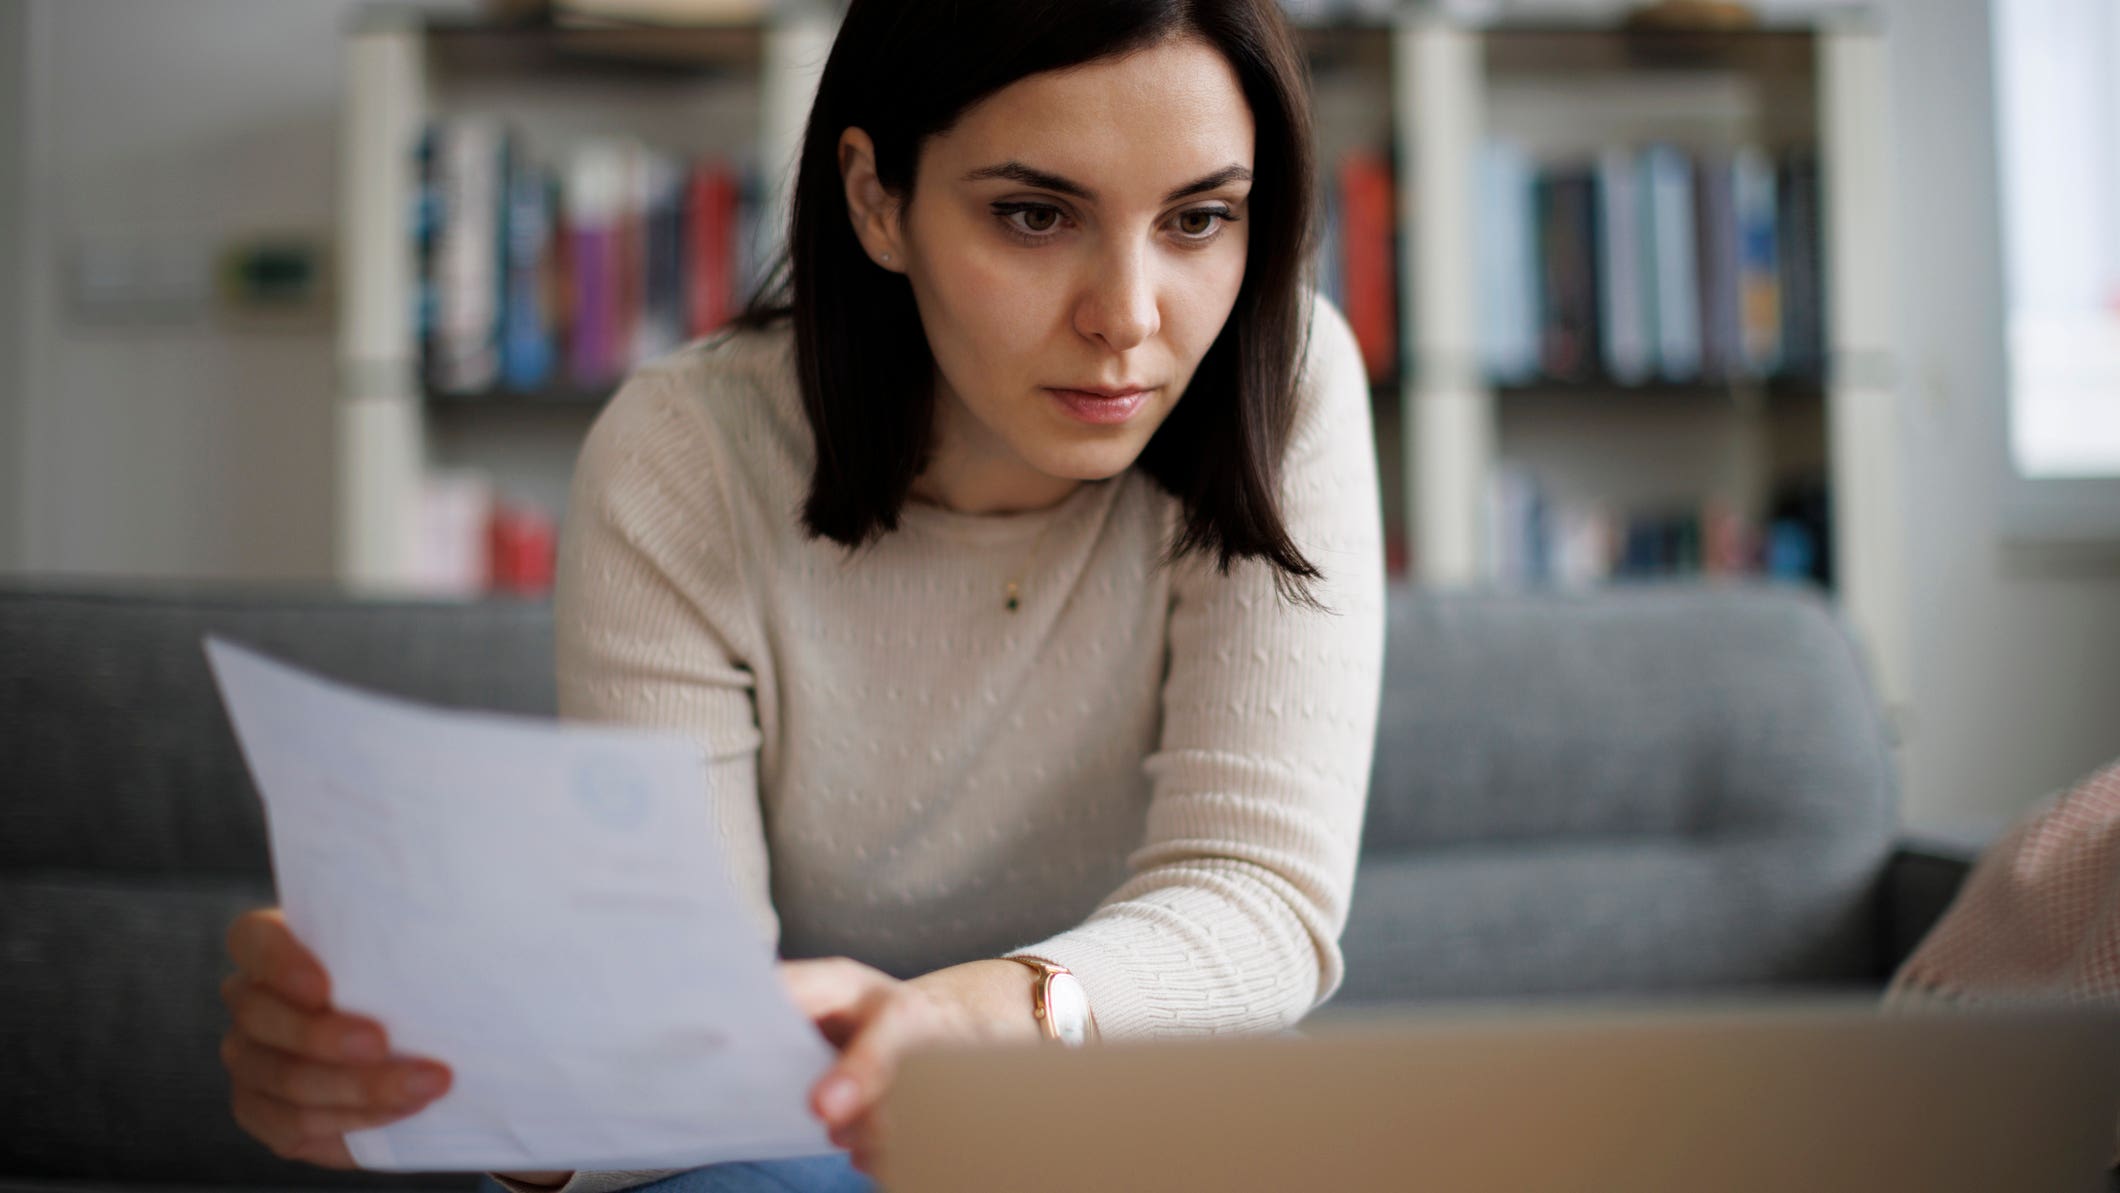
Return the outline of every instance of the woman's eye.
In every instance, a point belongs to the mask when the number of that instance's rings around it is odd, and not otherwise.
[[[1062,213],[1055,207],[1036,205],[1019,205],[1000,209],[1005,221],[1016,231],[1042,237],[1056,228]]]
[[[1217,225],[1216,213],[1205,210],[1183,212],[1178,218],[1179,231],[1184,235],[1197,238],[1212,232]]]
[[[1204,242],[1214,239],[1219,233],[1223,224],[1233,222],[1236,218],[1233,212],[1220,208],[1204,208],[1183,212],[1176,219],[1175,224],[1181,239]]]

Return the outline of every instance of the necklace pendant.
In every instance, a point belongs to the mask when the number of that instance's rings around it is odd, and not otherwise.
[[[1012,581],[1006,585],[1006,597],[1005,606],[1006,610],[1012,613],[1017,611],[1020,605],[1018,586],[1016,582]]]

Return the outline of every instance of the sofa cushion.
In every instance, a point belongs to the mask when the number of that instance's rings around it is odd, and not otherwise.
[[[268,872],[261,810],[206,664],[201,640],[217,633],[336,678],[438,704],[550,715],[555,704],[549,603],[534,601],[422,602],[247,594],[216,597],[168,592],[97,595],[0,588],[0,774],[6,775],[13,797],[0,803],[0,872],[30,867],[166,875],[262,876]]]
[[[377,1174],[342,1174],[277,1158],[235,1124],[217,1045],[227,1020],[217,989],[229,966],[223,947],[228,923],[243,910],[272,902],[269,885],[257,882],[208,883],[44,873],[0,879],[0,1052],[9,1074],[0,1085],[0,1171],[18,1177],[296,1185],[377,1183]],[[435,1185],[437,1179],[397,1177],[391,1183]]]
[[[1874,863],[1860,840],[1833,846],[1806,839],[1715,843],[1647,838],[1454,847],[1364,859],[1358,875],[1343,944],[1348,973],[1334,1005],[1561,996],[1687,994],[1765,986],[1858,987],[1874,982]]]

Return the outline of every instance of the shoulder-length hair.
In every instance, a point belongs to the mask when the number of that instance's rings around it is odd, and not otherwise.
[[[792,317],[800,388],[815,443],[815,469],[801,515],[811,533],[856,548],[897,527],[903,503],[928,458],[933,424],[934,362],[906,279],[874,265],[854,235],[836,151],[844,129],[860,126],[873,140],[880,183],[902,202],[911,199],[919,151],[926,139],[947,132],[969,107],[1018,79],[1144,49],[1176,36],[1195,36],[1217,49],[1234,70],[1255,121],[1255,148],[1247,263],[1233,311],[1178,402],[1136,462],[1184,507],[1170,559],[1207,551],[1225,573],[1236,559],[1261,559],[1276,569],[1283,592],[1303,595],[1320,573],[1292,542],[1280,511],[1277,481],[1296,415],[1296,381],[1310,328],[1304,283],[1315,229],[1314,153],[1307,70],[1274,0],[852,0],[825,67],[807,125],[795,180],[786,257],[736,322],[752,328]]]

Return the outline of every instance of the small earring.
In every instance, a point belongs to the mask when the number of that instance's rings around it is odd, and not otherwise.
[[[891,259],[891,255],[885,252],[881,257],[882,262],[888,263]]]

